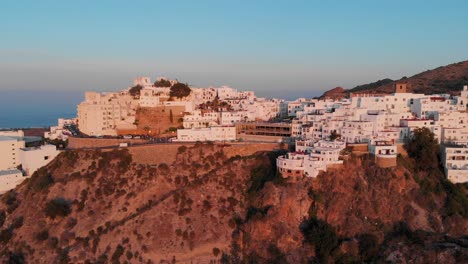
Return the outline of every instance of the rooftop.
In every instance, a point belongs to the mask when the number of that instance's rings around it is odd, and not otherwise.
[[[0,135],[0,141],[16,141],[23,140],[23,138],[22,137],[10,136],[4,136]]]
[[[0,176],[5,176],[13,174],[18,174],[18,173],[22,174],[23,173],[19,170],[17,169],[14,169],[10,170],[4,170],[0,171]]]

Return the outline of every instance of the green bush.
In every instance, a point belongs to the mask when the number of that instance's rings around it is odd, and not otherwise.
[[[30,179],[29,183],[29,187],[33,189],[35,191],[41,191],[46,189],[51,186],[54,182],[54,180],[50,173],[49,173],[45,167],[42,167],[33,174]]]
[[[35,237],[37,241],[44,241],[48,239],[49,235],[49,233],[47,229],[41,231],[37,233],[36,233]]]
[[[316,218],[312,217],[307,220],[303,221],[300,226],[301,231],[303,234],[306,242],[311,244],[315,246],[316,256],[322,261],[326,261],[328,257],[332,255],[333,251],[338,247],[339,243],[338,237],[333,227],[326,222]]]
[[[11,228],[7,228],[0,231],[0,243],[5,244],[12,238],[13,234],[13,230]]]
[[[55,198],[55,199],[48,201],[45,208],[45,213],[49,218],[54,219],[57,217],[63,217],[68,215],[71,213],[71,209],[70,202],[62,198]]]
[[[374,258],[377,255],[379,248],[378,240],[376,236],[372,234],[363,234],[358,237],[359,243],[359,253],[361,257],[362,261],[367,262],[371,261],[373,257]]]
[[[171,82],[169,80],[163,79],[161,79],[159,80],[154,83],[155,88],[156,87],[171,87]]]
[[[122,256],[125,251],[125,250],[122,245],[119,244],[116,248],[111,258],[111,259],[113,262],[117,262],[121,256]]]
[[[0,227],[3,227],[3,225],[6,219],[6,212],[4,210],[0,210]]]
[[[454,184],[448,181],[449,180],[444,180],[443,184],[447,195],[445,205],[445,214],[449,216],[458,214],[466,218],[468,215],[468,196],[466,195],[467,191],[463,184]]]
[[[416,168],[420,170],[434,170],[438,169],[438,158],[437,154],[439,150],[439,146],[435,138],[434,134],[428,128],[425,127],[421,128],[416,128],[413,132],[412,136],[406,141],[404,146],[408,153],[408,155],[416,160]]]
[[[7,212],[11,214],[19,205],[19,201],[17,198],[17,194],[15,190],[11,190],[7,192],[2,196],[2,200],[5,205],[7,205]]]
[[[135,96],[139,96],[141,91],[143,87],[141,85],[137,85],[132,87],[131,87],[129,91],[130,95],[131,95],[135,97]]]
[[[187,148],[186,146],[180,146],[178,149],[178,153],[180,154],[185,152]]]
[[[26,263],[24,255],[22,252],[11,252],[11,250],[8,254],[8,259],[7,263],[11,264],[18,263]]]
[[[13,229],[17,229],[23,226],[24,220],[23,216],[18,216],[20,217],[16,217],[12,222],[10,226]]]

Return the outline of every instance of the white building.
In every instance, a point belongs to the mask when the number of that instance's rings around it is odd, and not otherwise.
[[[13,189],[22,182],[23,182],[25,178],[20,170],[16,169],[12,169],[14,170],[0,170],[0,194],[2,194],[12,189]]]
[[[31,176],[36,170],[46,165],[54,159],[59,153],[59,152],[54,145],[44,145],[39,147],[25,148],[20,149],[19,157],[23,170],[27,176]]]
[[[193,98],[194,101],[197,105],[212,101],[216,98],[217,94],[217,89],[212,87],[208,87],[210,88],[192,88]]]
[[[148,88],[144,88],[140,91],[139,104],[140,107],[155,107],[160,105],[161,103],[161,97],[166,97],[168,100],[169,96],[164,95],[160,92],[156,91],[156,89],[152,87],[146,87]]]
[[[462,128],[452,128],[446,127],[448,128],[442,128],[442,134],[441,139],[442,143],[449,143],[464,144],[468,144],[468,127]]]
[[[427,118],[437,112],[444,112],[449,111],[456,110],[456,107],[452,101],[444,97],[438,96],[431,96],[429,97],[417,98],[413,99],[411,106],[411,111],[419,118]]]
[[[277,158],[277,166],[278,170],[282,175],[284,177],[299,177],[303,176],[310,177],[316,177],[320,171],[326,171],[328,166],[332,165],[343,164],[343,160],[340,159],[340,153],[346,146],[345,142],[341,141],[326,141],[322,140],[314,143],[314,147],[304,146],[305,152],[293,152]],[[310,142],[304,142],[304,144],[310,144]]]
[[[248,120],[248,116],[247,112],[243,111],[224,111],[220,112],[220,125],[225,126],[230,126],[236,124],[234,123],[243,122],[247,120]]]
[[[206,128],[177,129],[177,141],[181,142],[212,141],[232,141],[236,140],[236,128],[231,126],[214,126]]]
[[[77,106],[78,118],[78,126],[81,132],[91,136],[113,135],[117,134],[116,129],[136,129],[135,121],[135,117],[138,101],[126,92],[114,93],[107,93],[85,92],[85,100]]]
[[[21,164],[19,156],[20,149],[25,147],[24,135],[23,131],[19,130],[20,131],[0,131],[0,170],[8,170],[15,169]]]
[[[397,155],[397,146],[396,146],[394,141],[390,140],[374,139],[368,143],[369,145],[368,150],[369,148],[369,153],[373,155],[377,158],[381,158],[396,159]]]
[[[436,122],[430,119],[401,119],[400,122],[401,129],[400,132],[400,140],[405,140],[411,137],[411,136],[413,132],[416,128],[421,128],[425,127],[429,129],[434,135],[434,136],[440,144],[442,130],[441,126],[436,124]]]
[[[219,88],[217,88],[217,95],[220,100],[231,99],[235,98],[239,98],[239,94],[237,90],[237,89],[232,88],[227,86],[223,86]]]
[[[183,127],[186,128],[198,128],[215,126],[219,125],[220,113],[212,110],[195,110],[190,114],[184,115],[183,120]]]
[[[442,153],[442,159],[444,163],[445,173],[448,179],[449,180],[454,183],[461,183],[468,182],[468,145],[463,146],[455,147],[445,147]]]
[[[50,127],[50,131],[46,132],[44,132],[44,138],[53,140],[57,139],[66,141],[71,134],[71,133],[66,127],[71,125],[75,125],[78,123],[77,122],[76,118],[70,119],[59,118],[57,123],[59,124],[56,126],[52,126]]]
[[[373,122],[367,121],[345,121],[344,126],[341,130],[341,139],[345,140],[348,143],[355,143],[368,142],[368,140],[372,137],[373,133]]]
[[[151,87],[152,85],[151,81],[149,77],[138,77],[134,79],[133,85],[135,86],[139,85],[143,87]]]
[[[445,112],[436,112],[432,115],[429,117],[436,121],[436,125],[437,124],[445,128],[464,128],[468,127],[468,113],[465,111],[449,111]]]

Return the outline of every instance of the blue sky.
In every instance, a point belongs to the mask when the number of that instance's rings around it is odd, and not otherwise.
[[[0,8],[0,90],[18,89],[51,90],[117,90],[128,87],[135,76],[165,76],[178,79],[196,86],[221,85],[225,84],[244,90],[253,90],[262,95],[283,97],[314,96],[337,85],[347,88],[384,78],[399,78],[444,65],[468,59],[468,20],[466,16],[468,1],[283,1],[176,1],[3,1]]]

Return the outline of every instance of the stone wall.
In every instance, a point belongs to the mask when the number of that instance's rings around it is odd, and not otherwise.
[[[150,164],[164,163],[171,164],[175,161],[179,147],[182,146],[193,147],[195,143],[171,143],[169,144],[159,144],[135,146],[128,148],[133,157],[134,162],[141,164]],[[220,144],[216,144],[217,146],[222,147],[225,154],[228,158],[238,155],[243,156],[249,156],[260,151],[271,151],[275,149],[279,149],[279,144],[268,143],[246,144],[242,144],[232,144],[226,145]]]
[[[127,143],[132,144],[139,143],[143,143],[147,142],[147,140],[139,139],[116,139],[94,138],[80,138],[70,137],[68,140],[68,144],[67,148],[74,149],[81,148],[85,148],[108,147],[115,147],[119,145],[119,143]]]
[[[351,147],[353,152],[367,152],[368,150],[368,144],[366,143],[362,143],[364,144],[348,144],[348,147]]]
[[[378,167],[384,168],[395,167],[397,164],[397,162],[396,158],[387,158],[375,157],[375,161]]]

